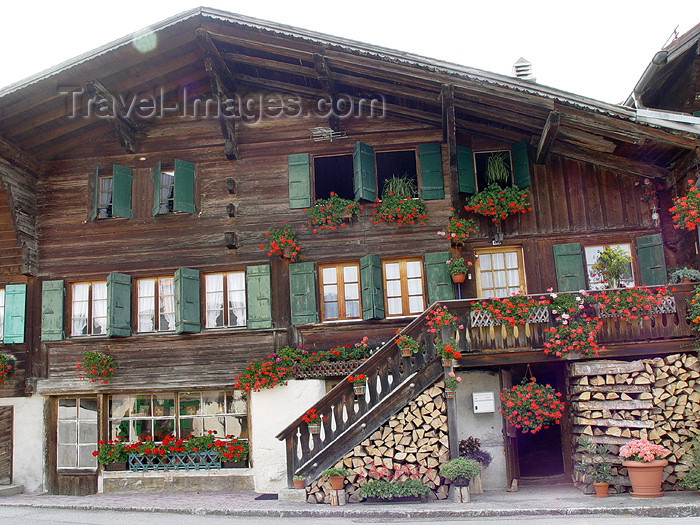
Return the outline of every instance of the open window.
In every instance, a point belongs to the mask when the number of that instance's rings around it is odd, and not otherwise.
[[[153,171],[153,207],[152,212],[153,216],[167,214],[175,212],[194,213],[195,209],[194,196],[194,188],[195,172],[193,163],[175,158],[172,168],[163,166],[161,162],[157,163]]]
[[[476,191],[484,190],[492,181],[503,187],[508,187],[513,185],[513,172],[511,154],[510,150],[496,150],[492,151],[482,151],[474,153],[474,163],[476,174]]]
[[[609,248],[619,248],[632,258],[633,256],[632,247],[630,243],[621,243],[619,244],[605,244],[584,246],[584,249],[589,289],[594,290],[604,289],[609,286],[604,281],[604,276],[592,268],[596,263],[601,252]],[[619,286],[625,288],[633,287],[635,283],[632,261],[627,263],[627,268],[624,274],[620,277]]]
[[[91,220],[117,217],[132,218],[131,199],[133,177],[131,168],[114,164],[111,174],[107,173],[100,174],[99,168],[95,168],[92,181],[92,205]]]
[[[473,194],[484,189],[488,185],[487,168],[490,159],[495,156],[503,160],[502,164],[505,172],[501,185],[506,186],[514,185],[521,189],[530,186],[530,165],[528,151],[528,144],[524,139],[513,144],[510,150],[494,150],[474,152],[472,148],[460,145],[457,146],[457,163],[459,191],[468,194]]]
[[[344,199],[354,199],[353,176],[353,155],[318,156],[313,158],[314,184],[314,199],[329,198],[332,191]]]

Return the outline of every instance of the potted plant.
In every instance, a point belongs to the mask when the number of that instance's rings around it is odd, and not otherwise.
[[[331,192],[329,199],[318,199],[312,207],[308,208],[309,221],[307,222],[306,227],[312,230],[312,234],[324,230],[334,230],[345,225],[346,221],[350,221],[354,218],[358,217],[361,208],[358,202],[348,199],[344,199],[338,196],[335,192]]]
[[[304,489],[305,487],[305,477],[300,475],[294,475],[292,479],[294,488],[297,489]]]
[[[609,288],[618,288],[620,283],[620,279],[628,270],[628,266],[632,259],[630,255],[624,250],[618,247],[609,247],[602,251],[599,255],[596,262],[592,267],[594,271],[599,272],[607,283]]]
[[[443,367],[453,367],[453,359],[458,359],[462,356],[458,349],[455,339],[451,338],[444,342],[437,338],[434,340],[436,349],[441,356]]]
[[[417,341],[412,337],[408,335],[399,335],[396,340],[397,347],[400,349],[402,357],[410,357],[415,354],[419,351],[420,347]]]
[[[0,383],[3,383],[14,369],[15,361],[13,357],[8,354],[4,353],[0,353]]]
[[[417,501],[426,499],[430,493],[430,489],[419,479],[412,479],[414,478],[397,481],[386,479],[374,479],[369,481],[360,487],[359,494],[360,498],[368,503],[387,502],[398,502]]]
[[[318,434],[320,431],[320,426],[322,421],[325,421],[325,417],[317,413],[315,407],[307,410],[301,419],[307,424],[310,432],[310,434]]]
[[[582,460],[577,464],[577,468],[586,474],[592,481],[596,498],[608,497],[609,484],[612,480],[611,465],[607,460],[610,450],[606,444],[597,444],[587,439],[582,439],[579,445],[579,450],[582,455]]]
[[[500,393],[500,412],[508,422],[524,433],[536,433],[552,424],[559,424],[563,414],[564,402],[559,400],[562,394],[554,390],[549,384],[543,385],[536,382],[535,377],[528,379],[524,377],[520,385],[514,385],[509,389],[503,389]]]
[[[450,273],[452,280],[456,283],[463,283],[469,270],[473,264],[471,261],[465,263],[464,259],[461,257],[459,258],[448,259],[446,263],[448,266],[448,272]]]
[[[470,235],[478,231],[478,227],[473,218],[461,218],[453,215],[449,218],[448,227],[438,231],[438,235],[445,237],[450,240],[451,244],[454,246],[462,246],[464,242],[468,239]]]
[[[439,468],[440,475],[447,479],[454,485],[460,487],[464,487],[468,486],[470,480],[480,474],[481,470],[481,465],[477,461],[463,457],[459,457],[441,464]]]
[[[386,181],[382,194],[381,200],[377,199],[374,205],[371,222],[375,224],[383,222],[392,222],[398,225],[419,223],[423,225],[428,219],[425,203],[419,195],[415,182],[410,178],[405,176],[401,177],[394,176]]]
[[[693,440],[692,445],[692,451],[690,454],[692,461],[692,465],[686,474],[684,478],[680,481],[680,485],[689,488],[700,490],[700,437],[696,436]]]
[[[349,475],[349,470],[343,467],[332,467],[323,471],[322,474],[323,477],[328,477],[333,490],[341,490],[344,488],[344,484],[345,476]]]
[[[99,351],[88,351],[83,353],[82,361],[75,366],[80,372],[78,376],[79,379],[88,379],[92,382],[101,382],[105,384],[111,380],[115,372],[116,364],[110,355]]]
[[[671,452],[660,445],[653,444],[646,439],[636,439],[628,442],[620,448],[619,455],[623,458],[622,466],[627,468],[628,473],[632,487],[631,495],[637,497],[660,497],[664,494],[661,489],[663,469],[669,462],[663,458]]]
[[[348,377],[348,381],[353,385],[354,393],[357,395],[362,395],[365,393],[367,377],[363,374],[355,374],[357,375],[352,375]]]
[[[459,442],[459,456],[477,461],[481,466],[482,471],[489,466],[493,458],[490,452],[481,449],[481,440],[470,435],[468,438]],[[472,494],[479,494],[483,493],[483,486],[481,480],[481,474],[480,474],[471,479],[469,492]]]
[[[451,370],[444,379],[445,387],[445,398],[454,398],[457,389],[462,378],[458,376]]]
[[[695,230],[700,221],[700,189],[695,185],[695,181],[687,179],[688,190],[685,196],[673,198],[673,207],[669,208],[674,224],[674,228],[682,228],[690,231]]]
[[[674,284],[690,282],[700,282],[700,271],[694,268],[687,266],[682,266],[672,269],[669,273],[669,283]]]
[[[100,440],[98,443],[98,450],[92,452],[93,456],[97,458],[97,462],[103,466],[104,470],[112,471],[113,470],[126,470],[129,453],[123,441],[118,439],[108,441]]]
[[[302,258],[306,258],[301,253],[303,248],[297,240],[295,235],[289,225],[283,222],[281,228],[271,228],[264,234],[268,239],[259,246],[260,250],[267,251],[267,256],[273,256],[278,255],[283,259],[287,259],[292,262],[295,262]]]

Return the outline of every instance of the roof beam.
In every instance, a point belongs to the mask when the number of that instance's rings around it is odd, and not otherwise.
[[[231,94],[235,93],[238,86],[235,78],[213,42],[207,30],[200,28],[196,30],[197,40],[204,54],[204,66],[209,77],[213,96],[217,98],[218,104],[217,108],[220,126],[225,141],[224,152],[227,159],[234,161],[237,157],[237,146],[235,138],[235,123],[233,119],[234,115],[228,115],[222,106],[223,102],[231,99],[227,88],[231,88]]]
[[[545,164],[549,152],[559,130],[560,117],[560,113],[556,111],[551,111],[548,116],[547,120],[545,124],[538,144],[535,162],[538,164]]]
[[[332,130],[337,132],[340,131],[340,124],[338,116],[335,112],[337,91],[336,86],[330,71],[326,58],[320,54],[314,54],[314,68],[316,72],[318,81],[319,81],[325,94],[330,98],[332,111],[330,112],[329,119],[329,126]]]
[[[458,209],[459,194],[457,156],[456,129],[456,122],[454,102],[454,86],[450,84],[442,84],[441,89],[442,115],[443,139],[446,143],[449,163],[449,185],[452,198],[453,208]]]
[[[125,115],[120,112],[117,100],[98,80],[93,80],[86,83],[85,87],[88,94],[97,104],[104,100],[113,110],[113,114],[107,117],[110,122],[113,131],[123,149],[128,153],[136,153],[138,149],[138,143],[137,134],[140,131],[138,126],[129,115]]]
[[[38,177],[44,170],[42,163],[36,159],[30,154],[21,149],[4,138],[0,135],[0,163],[16,167],[36,177]]]
[[[609,153],[590,151],[592,150],[570,144],[555,143],[551,148],[551,152],[570,157],[574,159],[600,166],[607,169],[628,173],[635,175],[648,177],[665,178],[668,174],[668,170],[662,167],[648,163],[638,161]]]

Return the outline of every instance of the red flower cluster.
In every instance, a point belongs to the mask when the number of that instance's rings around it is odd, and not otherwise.
[[[453,339],[449,339],[443,343],[440,339],[436,338],[434,341],[437,350],[440,354],[443,359],[458,359],[461,357],[461,353],[458,350],[456,341]]]
[[[363,374],[358,374],[354,376],[352,376],[352,375],[348,377],[348,382],[352,383],[354,385],[364,385],[366,382],[367,377]]]
[[[597,356],[600,351],[606,348],[598,345],[596,339],[598,332],[602,326],[602,322],[597,318],[592,318],[584,315],[579,319],[575,319],[565,323],[560,323],[553,327],[545,328],[544,331],[548,335],[548,339],[544,343],[544,353],[551,354],[560,357],[573,353],[583,357],[590,357]]]
[[[421,198],[399,198],[390,193],[381,200],[375,200],[371,221],[374,225],[383,222],[392,222],[400,226],[404,224],[413,224],[417,223],[423,225],[429,220],[424,202]]]
[[[683,228],[689,230],[695,230],[700,221],[700,188],[696,187],[693,180],[687,180],[688,190],[685,196],[673,198],[674,206],[669,209],[674,223],[674,228]]]
[[[325,416],[318,414],[315,408],[312,408],[307,410],[301,419],[308,424],[315,424],[317,425],[326,420]]]
[[[494,298],[471,304],[471,311],[482,312],[488,312],[494,320],[503,325],[508,325],[512,327],[518,324],[523,325],[527,323],[533,313],[541,306],[550,304],[544,297],[539,300],[520,294],[516,294],[509,297],[501,298]]]
[[[10,357],[5,354],[0,353],[0,384],[3,383],[9,374],[13,370],[13,366],[10,363]]]
[[[490,184],[482,191],[469,198],[465,210],[489,217],[494,222],[507,218],[509,215],[517,213],[525,213],[533,209],[528,199],[529,189],[519,189],[514,186],[502,188],[496,183]]]
[[[593,296],[598,305],[599,304],[601,314],[623,318],[629,322],[637,320],[649,320],[654,308],[662,305],[668,294],[667,287],[662,287],[658,288],[654,291],[648,288],[643,288],[633,287],[633,288],[614,290],[604,290],[597,293]]]
[[[527,381],[525,377],[520,385],[515,385],[508,389],[503,389],[500,394],[500,410],[506,420],[524,433],[536,433],[552,424],[559,424],[563,414],[564,402],[559,399],[562,394],[554,390],[549,384],[543,385],[536,383],[534,377]]]
[[[266,242],[260,244],[260,250],[267,251],[268,256],[278,255],[284,259],[288,259],[292,262],[296,262],[299,258],[306,258],[301,253],[303,248],[298,242],[294,233],[289,226],[283,223],[283,227],[278,229],[270,228],[264,235],[270,239]]]
[[[89,351],[83,353],[82,361],[76,365],[76,369],[82,372],[78,374],[78,379],[90,379],[91,382],[101,382],[105,384],[113,377],[116,365],[111,356],[99,351]]]
[[[457,325],[456,324],[457,318],[449,312],[447,306],[438,307],[431,309],[426,317],[426,325],[428,328],[427,332],[436,333],[439,328],[443,327],[451,327],[456,329]]]
[[[438,231],[438,235],[445,237],[450,240],[453,245],[460,246],[468,239],[470,235],[478,231],[478,227],[475,223],[474,219],[468,218],[460,218],[453,215],[449,220],[448,226],[446,229]]]
[[[344,218],[348,218],[357,217],[362,208],[358,202],[352,200],[340,198],[335,192],[331,192],[329,199],[318,199],[314,205],[308,209],[309,219],[306,225],[314,234],[323,230],[335,230],[339,227],[345,226]]]

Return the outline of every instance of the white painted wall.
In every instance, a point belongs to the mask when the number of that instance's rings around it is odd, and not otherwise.
[[[456,373],[462,380],[456,394],[457,418],[457,431],[459,441],[471,436],[481,439],[482,449],[488,451],[493,457],[491,464],[482,473],[483,488],[487,490],[507,488],[503,434],[502,417],[498,411],[499,378],[496,372],[471,370]],[[495,406],[495,412],[475,414],[473,410],[472,392],[494,392]]]
[[[252,393],[250,397],[251,447],[251,458],[254,475],[255,492],[274,493],[287,488],[286,457],[285,441],[278,441],[275,436],[326,394],[325,380],[290,380],[287,385]]]
[[[44,419],[44,400],[42,396],[36,395],[32,397],[12,398],[0,398],[0,406],[14,406],[13,457],[13,475],[12,484],[24,485],[24,491],[35,493],[45,491],[44,467],[45,460]]]

